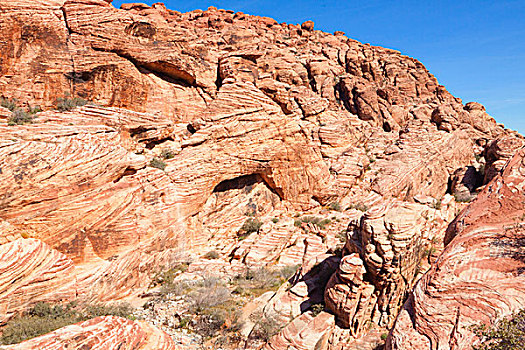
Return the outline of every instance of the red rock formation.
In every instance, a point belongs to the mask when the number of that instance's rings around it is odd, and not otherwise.
[[[138,350],[173,350],[177,348],[174,343],[168,335],[157,328],[143,321],[134,321],[112,316],[103,316],[73,325],[64,327],[53,332],[26,341],[19,344],[3,347],[6,349],[18,350],[41,349],[84,349],[101,350],[105,349]]]
[[[61,302],[75,299],[77,295],[75,269],[71,260],[62,254],[37,239],[18,239],[9,243],[0,245],[0,324],[4,323],[15,314],[40,301],[53,302]]]
[[[521,149],[508,163],[501,174],[496,176],[477,197],[449,226],[446,239],[447,247],[428,273],[419,281],[399,316],[387,344],[387,349],[470,349],[477,339],[470,326],[482,324],[492,324],[501,317],[505,317],[523,308],[525,301],[525,261],[523,250],[525,232],[523,228],[525,207],[525,149]]]
[[[311,20],[299,25],[278,24],[275,20],[212,8],[182,14],[161,5],[129,4],[117,9],[104,0],[5,1],[0,4],[0,97],[17,99],[23,107],[41,105],[44,111],[29,125],[5,125],[11,113],[2,106],[0,115],[0,244],[10,244],[21,235],[37,238],[74,260],[78,292],[102,301],[137,295],[147,289],[153,273],[189,257],[197,258],[189,271],[232,275],[248,266],[303,264],[303,268],[341,247],[340,232],[353,221],[345,254],[358,253],[367,274],[345,285],[345,257],[326,294],[327,303],[345,327],[356,327],[350,331],[335,326],[323,341],[330,345],[360,335],[366,321],[384,327],[391,325],[406,293],[419,276],[416,266],[426,259],[423,253],[437,236],[438,244],[455,207],[446,193],[450,183],[455,194],[468,195],[496,175],[524,139],[496,123],[478,103],[464,104],[445,90],[421,63],[396,51],[359,43],[339,33],[332,35],[315,30]],[[286,344],[313,344],[315,337],[303,342],[294,339],[318,324],[302,314],[308,307],[323,300],[324,286],[334,270],[325,276],[300,279],[289,291],[281,290],[271,297],[267,309],[296,327],[285,332]],[[68,95],[87,99],[97,104],[64,113],[52,111],[56,99]],[[312,224],[294,224],[304,211],[333,220],[325,231]],[[239,234],[248,214],[261,219],[262,226],[241,242]],[[221,258],[213,261],[197,259],[209,250],[219,251]],[[321,207],[336,202],[343,212],[335,214]],[[357,305],[356,295],[366,295],[370,305]],[[363,207],[373,208],[361,218]]]

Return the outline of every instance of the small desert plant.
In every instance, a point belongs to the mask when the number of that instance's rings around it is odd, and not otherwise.
[[[279,222],[279,218],[273,218],[272,221],[274,223],[278,223]]]
[[[17,125],[28,124],[32,123],[34,119],[33,115],[21,109],[15,109],[12,113],[11,117],[8,120],[8,125]]]
[[[163,159],[170,159],[174,158],[176,154],[172,150],[168,148],[163,148],[161,152],[160,155]]]
[[[333,202],[329,204],[328,207],[330,210],[339,211],[339,212],[343,210],[342,209],[341,206],[339,202]]]
[[[59,98],[57,99],[55,105],[56,103],[56,107],[60,112],[70,111],[78,107],[83,106],[90,103],[86,100],[78,97],[69,98],[71,97],[65,96],[67,97]]]
[[[34,114],[35,114],[41,111],[40,107],[31,108],[33,107],[29,106],[27,111],[17,106],[17,99],[10,100],[6,99],[1,99],[0,105],[8,109],[12,112],[11,116],[8,120],[8,125],[19,125],[32,123],[34,120]]]
[[[311,306],[311,310],[314,317],[318,315],[323,311],[324,311],[325,305],[321,303],[319,303]]]
[[[456,202],[461,203],[467,203],[471,202],[474,198],[474,196],[469,193],[470,194],[462,194],[456,193],[454,196]]]
[[[18,109],[17,102],[17,100],[16,99],[8,100],[10,99],[1,98],[0,101],[0,105],[5,108],[6,108],[12,112]]]
[[[199,286],[197,290],[189,294],[190,307],[191,311],[198,314],[212,307],[228,302],[231,298],[231,294],[228,288],[221,284],[217,278],[209,277],[205,277]]]
[[[218,259],[220,256],[218,252],[214,250],[208,252],[204,255],[204,259],[205,258],[209,260]]]
[[[158,158],[155,157],[150,161],[149,166],[162,170],[165,170],[166,166],[167,166],[165,162]]]
[[[258,232],[263,224],[259,219],[255,218],[248,218],[244,223],[242,227],[241,228],[242,233],[246,235],[250,235],[249,234],[254,232]]]
[[[475,350],[525,350],[525,308],[508,319],[503,319],[491,328],[483,325],[473,327],[473,330],[482,341],[480,345],[472,347]]]
[[[386,341],[386,340],[388,337],[388,333],[382,333],[381,336],[381,340]]]
[[[257,314],[252,315],[252,321],[256,322],[252,332],[251,337],[262,340],[262,341],[267,342],[282,329],[281,325],[277,317],[273,316],[266,316],[261,314],[255,313]]]
[[[358,203],[350,206],[351,209],[356,209],[360,211],[364,212],[368,211],[369,207],[362,203]]]
[[[303,223],[307,223],[312,224],[324,230],[326,226],[326,225],[331,223],[331,219],[322,219],[318,217],[312,216],[305,216],[298,219],[294,220],[294,225],[298,227],[300,227]]]

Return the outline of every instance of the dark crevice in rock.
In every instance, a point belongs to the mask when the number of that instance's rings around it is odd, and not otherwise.
[[[217,65],[217,69],[216,71],[217,77],[215,83],[218,91],[221,88],[222,84],[222,79],[220,75],[220,61]]]
[[[118,177],[114,180],[113,179],[113,183],[116,183],[123,179],[126,176],[130,176],[136,174],[138,170],[137,169],[133,169],[129,167],[127,168],[126,168],[124,172]]]
[[[188,124],[187,127],[188,132],[192,133],[190,134],[194,134],[196,133],[196,129],[195,128],[192,124]]]
[[[175,140],[171,137],[166,137],[166,138],[154,140],[148,141],[145,143],[145,147],[148,149],[152,149],[157,145],[161,144],[167,141],[173,141]]]
[[[69,26],[67,18],[67,15],[65,10],[64,7],[61,7],[60,10],[61,10],[64,17],[64,20],[65,26],[68,32],[68,35],[71,35],[73,32]]]
[[[113,53],[131,63],[142,73],[151,73],[163,80],[173,84],[181,85],[184,87],[196,87],[196,78],[191,74],[177,67],[168,61],[160,60],[152,62],[141,62],[128,54],[120,50],[107,50],[102,48],[92,47],[93,50],[97,51]]]
[[[246,193],[250,192],[254,185],[259,183],[263,183],[270,191],[278,196],[282,201],[282,195],[260,174],[254,173],[256,174],[244,175],[231,179],[222,181],[214,188],[213,192],[216,193],[225,192],[234,189],[243,189]]]

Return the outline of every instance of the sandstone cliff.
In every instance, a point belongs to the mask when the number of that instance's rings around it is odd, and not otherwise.
[[[484,185],[481,198],[494,189],[506,162],[525,144],[521,136],[496,123],[477,102],[464,104],[445,90],[420,62],[393,50],[361,44],[337,32],[335,36],[314,29],[313,23],[294,25],[214,8],[183,13],[166,9],[164,5],[127,4],[118,9],[103,0],[0,1],[0,95],[24,108],[39,105],[43,109],[31,124],[9,126],[10,110],[0,109],[0,251],[8,275],[0,285],[0,322],[4,322],[37,301],[66,301],[80,297],[104,302],[146,295],[156,272],[190,260],[188,279],[209,273],[228,279],[247,268],[302,266],[294,278],[278,290],[253,301],[263,317],[278,319],[283,329],[265,345],[269,349],[340,349],[377,344],[381,334],[391,327],[409,292],[433,262],[432,270],[421,280],[400,315],[389,341],[397,347],[404,341],[395,338],[412,327],[410,308],[417,308],[418,296],[433,279],[451,282],[449,272],[437,273],[436,269],[457,255],[453,246],[463,235],[457,227],[482,198],[463,211],[445,236],[446,227]],[[432,344],[449,344],[448,313],[429,336],[432,325],[416,326],[412,340],[432,339]],[[68,112],[55,111],[56,99],[70,96],[86,99],[93,103]],[[244,236],[243,225],[255,216],[261,225]],[[487,320],[516,309],[497,305]],[[488,230],[492,218],[472,216],[472,220]],[[311,306],[324,303],[326,310],[314,316]],[[249,337],[254,327],[247,316],[244,334]],[[458,301],[445,312],[463,313]],[[462,250],[468,257],[477,255],[475,247]],[[523,188],[518,186],[507,194],[523,195]],[[502,254],[514,254],[511,246],[502,246]],[[217,253],[217,259],[204,259],[205,252]],[[78,326],[62,331],[75,337]],[[518,208],[508,200],[500,208]],[[328,220],[323,225],[311,217]]]

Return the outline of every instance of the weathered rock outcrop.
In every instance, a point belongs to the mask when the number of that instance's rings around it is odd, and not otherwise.
[[[525,149],[521,149],[509,162],[503,170],[502,174],[495,176],[473,203],[468,206],[450,225],[445,239],[448,244],[443,253],[428,272],[417,284],[412,294],[398,317],[394,328],[387,343],[387,349],[469,349],[477,340],[471,326],[482,324],[492,324],[501,317],[505,317],[523,308],[525,301],[525,257],[524,253],[525,173]]]
[[[53,302],[61,302],[76,299],[77,293],[75,269],[72,261],[66,256],[51,248],[47,244],[35,239],[18,239],[9,243],[0,245],[0,324],[4,323],[16,313],[24,311],[29,306],[40,301]]]
[[[77,350],[84,349],[102,350],[106,349],[137,350],[175,350],[176,346],[169,336],[155,327],[143,321],[134,321],[112,316],[103,316],[73,325],[68,326],[42,336],[28,340],[19,344],[2,347],[4,349],[20,350],[41,349],[73,349]]]
[[[477,102],[464,104],[445,90],[420,62],[393,50],[361,44],[338,33],[332,35],[316,30],[310,20],[300,25],[277,24],[276,20],[212,8],[184,13],[169,10],[162,4],[129,4],[117,9],[104,0],[4,1],[0,4],[0,98],[15,99],[22,108],[39,105],[44,109],[30,125],[6,125],[12,112],[0,106],[0,249],[30,249],[26,259],[42,260],[53,269],[55,257],[67,273],[58,278],[81,296],[103,301],[135,296],[148,289],[153,274],[179,262],[193,260],[188,273],[233,276],[249,267],[301,265],[305,273],[269,298],[263,312],[276,315],[287,327],[267,345],[274,350],[288,345],[309,349],[320,341],[329,349],[338,349],[337,342],[357,342],[369,324],[381,330],[391,326],[408,292],[441,251],[445,227],[459,209],[451,194],[469,198],[500,171],[516,149],[523,145],[523,138],[497,124]],[[37,284],[10,286],[6,280],[0,286],[15,296],[25,292],[33,300],[59,301]],[[85,98],[95,103],[63,114],[53,110],[57,98],[68,96]],[[313,305],[324,302],[336,317],[306,314]],[[325,275],[309,274],[311,261],[327,261]],[[30,304],[23,296],[9,311],[19,311]],[[305,333],[325,326],[329,329],[322,336]],[[218,259],[201,259],[208,250],[220,255]],[[258,219],[255,229],[242,228],[252,218]],[[17,272],[32,276],[21,264]],[[25,248],[19,242],[33,242]],[[45,259],[37,251],[47,251]]]

